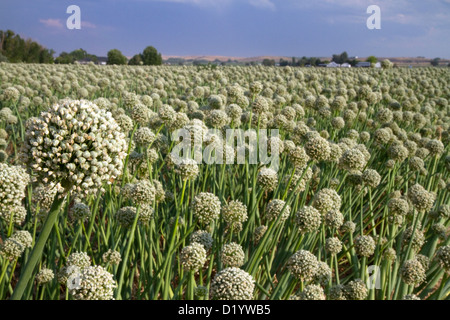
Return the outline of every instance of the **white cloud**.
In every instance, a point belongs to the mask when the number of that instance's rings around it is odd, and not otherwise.
[[[151,1],[168,2],[195,5],[205,7],[223,7],[243,0],[149,0]],[[274,10],[275,6],[273,0],[245,0],[246,2],[255,7],[260,8]]]
[[[273,10],[275,9],[275,4],[269,0],[249,0],[249,3],[254,6],[256,7],[265,8]]]
[[[50,19],[40,19],[39,22],[43,24],[47,27],[52,28],[61,29],[64,27],[62,21],[59,19],[54,19],[48,18]]]
[[[94,24],[88,21],[83,21],[82,19],[81,23],[81,27],[84,28],[89,28],[94,29],[98,27]]]
[[[152,0],[150,1],[168,2],[197,5],[200,6],[221,6],[225,4],[229,4],[232,0]]]

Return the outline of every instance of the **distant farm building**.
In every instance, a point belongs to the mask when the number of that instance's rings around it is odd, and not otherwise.
[[[355,66],[355,67],[359,68],[363,67],[361,68],[369,68],[371,67],[371,63],[369,62],[358,62]]]
[[[86,65],[90,63],[91,63],[99,65],[107,65],[107,57],[97,57],[97,61],[96,62],[92,59],[90,58],[86,58],[79,60],[75,61],[79,64]]]
[[[341,65],[333,61],[331,62],[330,63],[326,65],[326,67],[331,68],[341,67],[339,66]]]

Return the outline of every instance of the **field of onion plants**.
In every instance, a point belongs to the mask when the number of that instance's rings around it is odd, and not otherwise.
[[[349,69],[257,67],[197,67],[175,66],[152,67],[67,65],[0,64],[0,299],[87,300],[105,299],[168,300],[268,299],[279,300],[448,300],[450,264],[449,224],[450,212],[450,70],[441,68],[392,69],[387,61],[382,69]]]

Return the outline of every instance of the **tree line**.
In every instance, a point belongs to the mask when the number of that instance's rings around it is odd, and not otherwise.
[[[53,63],[54,59],[53,56],[55,52],[53,50],[49,49],[30,39],[24,39],[10,30],[5,30],[7,31],[0,30],[0,61],[17,63],[15,62],[38,63]]]
[[[322,60],[317,57],[308,57],[304,56],[300,58],[292,57],[291,60],[281,58],[279,62],[279,66],[296,66],[300,67],[309,66],[317,66],[330,63],[330,60]],[[333,54],[331,61],[339,64],[348,63],[354,67],[360,61],[354,58],[350,58],[345,51],[340,54]],[[268,66],[272,66],[276,64],[275,60],[271,59],[263,59],[263,65]],[[372,62],[375,58],[375,62],[377,61],[376,57],[372,56],[366,60]]]
[[[96,64],[100,58],[95,55],[91,54],[81,48],[70,52],[62,52],[58,57],[54,58],[55,51],[51,49],[46,48],[40,44],[30,39],[24,39],[10,30],[4,31],[0,30],[0,62],[10,62],[15,63],[19,62],[32,63],[45,63],[72,64],[78,61],[91,61]],[[129,61],[118,48],[110,50],[107,54],[107,64],[112,65],[161,65],[163,62],[161,54],[152,46],[147,46],[142,53],[135,54]],[[303,57],[301,58],[292,57],[290,60],[281,58],[279,61],[279,66],[296,66],[300,67],[309,66],[318,66],[322,64],[326,64],[330,62],[316,57]],[[354,67],[359,61],[348,56],[347,51],[340,54],[333,54],[331,60],[339,64],[348,63]],[[275,59],[264,59],[261,63],[265,66],[276,66]],[[430,61],[432,66],[439,66],[441,58],[436,58]],[[376,56],[370,56],[365,60],[372,63],[378,62]],[[197,64],[202,64],[198,61]],[[254,63],[247,63],[251,65]]]
[[[143,52],[135,55],[128,61],[128,65],[162,65],[162,58],[161,53],[158,52],[157,49],[152,46],[147,46],[143,51]],[[108,52],[108,64],[117,65],[123,65],[127,64],[127,58],[122,54],[120,50],[116,49],[113,49]]]
[[[58,57],[54,58],[55,51],[51,49],[46,48],[40,44],[30,39],[25,39],[11,30],[0,30],[0,62],[7,62],[18,63],[22,62],[29,63],[43,63],[72,64],[80,60],[90,61],[97,63],[99,59],[98,56],[89,53],[85,50],[80,48],[69,52],[62,52]],[[140,53],[135,55],[129,60],[117,49],[110,50],[107,55],[107,64],[118,65],[162,65],[162,55],[152,46],[148,46]]]

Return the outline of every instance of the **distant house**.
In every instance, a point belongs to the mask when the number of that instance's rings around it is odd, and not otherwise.
[[[333,61],[331,62],[330,63],[326,65],[326,67],[331,68],[335,68],[340,67],[340,64],[337,64],[337,63]]]
[[[106,65],[107,63],[108,58],[106,57],[98,57],[98,61],[97,64],[102,65]]]
[[[85,65],[91,62],[93,62],[92,59],[88,58],[85,58],[83,59],[75,61],[79,64]]]
[[[91,62],[98,65],[107,65],[107,57],[97,57],[97,62],[95,62],[90,58],[86,58],[79,60],[76,61],[77,63],[85,65],[90,63]]]
[[[351,68],[351,64],[347,63],[343,63],[343,65],[342,63],[340,67],[343,68]]]
[[[369,62],[359,62],[354,66],[358,68],[362,67],[365,68],[369,68],[371,67],[371,63]]]
[[[382,63],[378,62],[375,64],[375,68],[381,68],[381,64]]]

